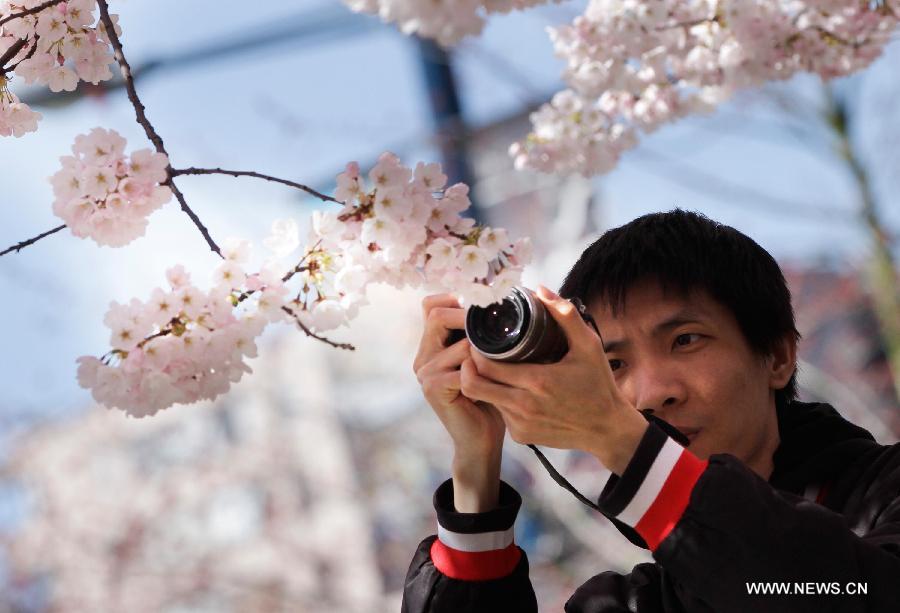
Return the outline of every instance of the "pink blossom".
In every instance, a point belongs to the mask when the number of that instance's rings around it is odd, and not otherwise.
[[[312,327],[318,331],[327,331],[336,328],[346,321],[344,310],[339,302],[334,300],[324,300],[315,304],[311,312],[312,320]]]
[[[396,155],[386,152],[379,156],[377,164],[371,169],[368,175],[370,181],[376,191],[398,188],[401,189],[406,186],[410,179],[411,173],[410,169],[400,164],[399,160]]]
[[[20,62],[15,69],[15,74],[23,78],[26,84],[31,84],[37,81],[42,83],[46,83],[48,79],[47,77],[56,63],[54,59],[50,54],[42,53],[37,54]]]
[[[482,278],[487,276],[489,260],[488,254],[482,249],[474,245],[468,245],[461,248],[458,255],[457,265],[462,273],[470,278]]]
[[[885,11],[876,3],[816,2],[775,0],[717,3],[676,0],[617,2],[592,0],[584,13],[569,25],[549,29],[556,53],[568,63],[564,77],[569,87],[532,115],[532,134],[509,148],[516,167],[556,173],[577,172],[585,176],[607,172],[615,166],[624,151],[636,145],[638,132],[648,133],[694,112],[709,112],[735,92],[770,81],[790,78],[799,72],[810,72],[827,79],[856,72],[876,59],[898,24],[897,11]]]
[[[270,236],[263,241],[264,246],[273,252],[277,258],[287,257],[299,247],[299,236],[297,224],[293,219],[283,219],[273,222]]]
[[[74,145],[72,149],[76,156],[86,164],[101,166],[112,165],[123,156],[126,140],[115,131],[101,128],[93,128],[90,133],[76,136]]]
[[[435,191],[443,189],[447,181],[447,176],[442,173],[440,165],[436,163],[426,164],[419,162],[416,166],[414,173],[415,184],[419,185],[430,191]]]
[[[455,0],[451,2],[423,2],[416,0],[344,0],[345,4],[353,11],[378,15],[383,21],[396,23],[405,34],[415,33],[422,37],[434,39],[442,45],[448,46],[457,42],[465,36],[476,35],[482,31],[487,15],[494,13],[503,13],[545,3],[550,0]]]
[[[53,212],[65,221],[74,235],[82,238],[89,237],[101,245],[122,246],[143,235],[147,226],[147,218],[152,212],[171,199],[171,189],[167,186],[154,183],[150,179],[165,180],[165,173],[158,170],[169,166],[165,155],[145,150],[134,154],[131,159],[138,160],[138,173],[133,175],[133,169],[124,155],[126,140],[114,131],[95,128],[90,133],[77,136],[72,149],[75,155],[60,157],[62,168],[50,178],[55,196]]]
[[[338,211],[318,211],[313,214],[310,241],[299,260],[287,265],[271,259],[257,272],[247,272],[251,242],[233,238],[224,243],[224,259],[213,272],[213,287],[206,292],[193,285],[183,266],[171,267],[166,274],[171,289],[154,288],[146,302],[134,299],[127,304],[112,303],[104,319],[113,350],[102,363],[86,357],[79,360],[79,383],[107,406],[120,408],[135,417],[148,416],[175,403],[190,403],[222,394],[251,370],[244,360],[257,356],[257,339],[269,323],[298,320],[315,333],[327,332],[348,323],[366,303],[366,290],[371,283],[388,283],[398,287],[426,287],[458,293],[466,304],[487,304],[504,296],[517,281],[530,256],[524,243],[510,244],[505,230],[479,226],[458,214],[469,206],[467,185],[458,184],[439,192],[445,180],[439,165],[418,165],[415,173],[391,154],[383,154],[371,175],[373,186],[369,191],[360,190]],[[134,199],[147,198],[124,154],[124,146],[110,134],[97,132],[79,140],[76,155],[62,158],[62,169],[51,179],[57,196],[53,211],[72,220],[74,232],[104,225],[106,236],[124,234],[123,224],[147,221],[130,215]],[[265,243],[282,260],[298,247],[297,223],[290,219],[276,221]],[[94,200],[92,193],[112,180],[91,178],[100,168],[109,173],[119,182],[104,199]],[[148,162],[164,169],[163,164],[151,158],[132,155],[131,162],[147,168]],[[340,180],[346,183],[358,177],[358,166],[350,164]],[[395,202],[378,204],[378,193],[396,198]]]
[[[16,65],[15,74],[22,77],[27,85],[36,82],[47,86],[54,92],[75,90],[79,79],[96,83],[113,78],[109,66],[114,60],[109,50],[109,41],[104,39],[101,25],[95,22],[94,10],[96,3],[92,0],[71,0],[46,8],[38,13],[15,19],[0,26],[0,55],[16,40],[26,40],[26,46],[9,62]],[[18,100],[6,91],[6,76],[0,76],[0,136],[19,135],[35,130],[40,115],[30,111],[27,106],[17,107]],[[0,19],[24,8],[33,8],[41,4],[32,0],[21,0],[17,2],[0,2]],[[118,16],[110,15],[115,22]]]
[[[169,268],[166,272],[166,276],[171,288],[174,290],[187,286],[190,282],[190,275],[181,264]]]
[[[167,170],[168,161],[166,157],[150,149],[143,149],[132,152],[130,160],[131,177],[136,181],[147,184],[161,183],[165,181],[167,177]]]
[[[37,122],[42,118],[41,114],[31,110],[26,104],[20,102],[17,96],[2,89],[4,83],[0,82],[0,136],[7,136],[12,135],[20,137],[29,132],[37,130]]]

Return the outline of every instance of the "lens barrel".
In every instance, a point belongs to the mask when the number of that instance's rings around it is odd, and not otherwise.
[[[547,363],[559,361],[565,354],[568,348],[564,333],[542,303],[529,288],[516,286],[508,297],[501,302],[484,307],[471,306],[466,317],[466,334],[470,342],[480,353],[493,360],[509,362],[526,362]]]

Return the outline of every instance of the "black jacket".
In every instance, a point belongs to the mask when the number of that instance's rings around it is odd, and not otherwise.
[[[900,611],[900,444],[880,446],[867,431],[845,420],[828,404],[795,402],[777,409],[781,443],[774,455],[774,471],[767,482],[730,454],[716,454],[702,462],[651,423],[622,477],[612,476],[600,495],[598,504],[628,540],[651,550],[655,562],[636,565],[630,573],[602,572],[580,586],[565,605],[566,613],[786,611]],[[500,506],[489,513],[465,514],[454,512],[451,481],[447,480],[434,494],[440,537],[427,537],[418,547],[407,574],[401,613],[537,612],[525,553],[512,542],[512,527],[522,499],[507,483],[501,483]],[[761,589],[780,590],[781,594],[751,594],[747,583],[779,582]]]

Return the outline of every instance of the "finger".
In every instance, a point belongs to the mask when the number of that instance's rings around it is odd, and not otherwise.
[[[495,382],[512,387],[535,391],[532,384],[544,378],[546,369],[552,368],[552,365],[541,365],[525,363],[506,363],[488,358],[477,351],[474,347],[470,345],[469,352],[479,375]]]
[[[461,380],[460,371],[454,370],[436,374],[428,378],[423,390],[427,396],[437,394],[445,394],[454,398],[461,392]]]
[[[459,307],[446,307],[434,306],[429,309],[416,358],[414,362],[414,370],[423,363],[429,361],[433,355],[444,349],[444,344],[452,329],[463,329],[465,325],[465,310]]]
[[[516,388],[496,383],[480,376],[471,359],[465,359],[461,366],[461,391],[468,399],[485,401],[494,405],[517,405],[523,401],[525,392]]]
[[[464,359],[469,357],[469,345],[467,339],[462,339],[444,350],[437,353],[416,372],[416,374],[420,381],[435,374],[453,370],[457,372]]]
[[[422,301],[422,308],[423,320],[427,318],[431,309],[438,307],[460,307],[460,305],[457,297],[452,294],[446,293],[440,294],[433,294],[425,297]]]
[[[580,348],[595,337],[595,333],[582,318],[576,306],[571,302],[561,297],[551,290],[539,284],[536,294],[546,307],[550,314],[563,330],[570,348]]]
[[[458,307],[436,307],[431,310],[426,321],[424,336],[428,336],[431,342],[436,344],[437,347],[443,348],[449,334],[450,330],[465,328],[466,313],[465,309]]]

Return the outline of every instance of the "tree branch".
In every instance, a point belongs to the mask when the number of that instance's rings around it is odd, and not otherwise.
[[[15,19],[20,18],[43,11],[45,9],[61,3],[66,0],[49,0],[35,7],[11,14],[4,18],[0,19],[0,26],[1,26]]]
[[[32,244],[45,237],[53,234],[67,227],[64,224],[31,238],[20,242],[0,252],[0,257],[14,251],[17,252],[28,245]]]
[[[838,99],[832,87],[826,86],[825,91],[829,105],[828,114],[828,123],[839,140],[839,152],[853,176],[859,193],[859,215],[869,234],[872,245],[872,259],[868,282],[868,289],[872,297],[873,308],[879,327],[880,339],[892,378],[895,397],[900,401],[900,320],[896,317],[900,310],[900,294],[895,266],[884,222],[878,211],[870,177],[852,144],[848,122],[849,113],[846,100]]]
[[[145,109],[136,92],[130,66],[125,58],[122,45],[115,31],[115,25],[110,17],[107,0],[97,0],[101,19],[108,38],[113,48],[115,57],[119,65],[125,83],[128,96],[136,112],[136,120],[143,128],[148,138],[154,145],[157,151],[168,156],[162,139],[146,116]],[[224,258],[219,247],[212,238],[208,231],[199,218],[188,205],[183,195],[173,181],[171,164],[167,169],[169,176],[164,184],[169,186],[184,211],[198,228],[213,252]]]
[[[301,329],[309,336],[332,346],[333,347],[347,350],[354,351],[355,347],[351,344],[345,343],[336,343],[324,337],[318,335],[314,333],[300,320],[298,316],[293,310],[286,306],[280,307],[293,318]]]
[[[9,47],[0,59],[0,75],[6,74],[7,70],[5,67],[6,63],[16,56],[27,43],[27,39],[19,39]]]
[[[257,178],[286,185],[306,192],[315,197],[325,201],[344,204],[334,198],[300,183],[267,175],[252,171],[240,171],[226,170],[219,168],[198,168],[192,167],[183,169],[174,169],[170,172],[170,176],[223,174],[235,177],[245,176]]]
[[[29,51],[24,58],[20,60],[16,64],[11,66],[5,70],[6,72],[13,71],[23,62],[30,59],[34,54],[36,50],[39,37],[36,36],[32,45]],[[2,66],[1,62],[0,66]]]
[[[124,79],[128,98],[135,110],[136,120],[143,128],[147,137],[153,144],[156,151],[169,157],[162,139],[146,115],[146,110],[136,91],[130,66],[124,54],[123,47],[115,30],[115,25],[110,16],[107,0],[97,0],[101,20]],[[229,171],[218,168],[212,169],[191,168],[176,170],[169,164],[167,168],[167,179],[163,184],[169,187],[185,212],[198,228],[212,250],[224,259],[220,249],[210,235],[207,229],[189,206],[174,181],[174,177],[182,175],[223,174],[235,177],[248,176],[287,185],[306,192],[324,201],[342,203],[303,184],[250,171]],[[336,348],[354,351],[354,345],[347,343],[336,343],[311,331],[301,320],[295,312],[286,305],[281,308],[293,318],[306,335]],[[0,256],[19,250],[47,236],[66,228],[64,224],[51,230],[12,246],[1,252]],[[0,21],[0,25],[15,19],[39,12],[44,9],[62,2],[64,0],[49,0],[37,7],[8,16]],[[21,51],[27,42],[23,39],[15,43],[0,59],[0,67]],[[284,277],[285,281],[304,268],[299,264]],[[160,332],[155,336],[160,336],[168,332]],[[249,294],[240,296],[245,299]],[[155,337],[151,336],[145,342]]]

